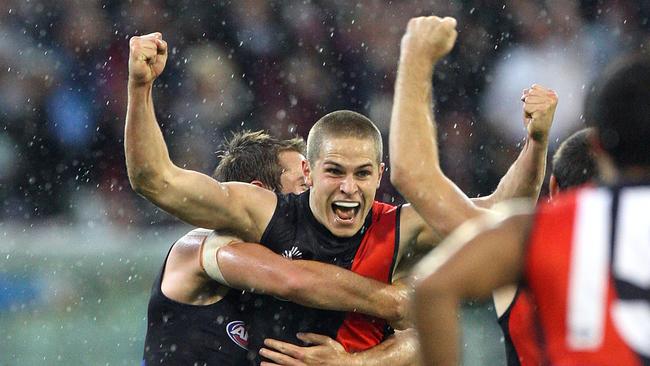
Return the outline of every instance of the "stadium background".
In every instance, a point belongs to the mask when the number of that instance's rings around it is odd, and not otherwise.
[[[570,132],[582,126],[581,107],[590,82],[610,59],[623,52],[645,51],[649,43],[650,2],[615,0],[552,1],[350,1],[336,0],[290,1],[128,1],[64,0],[58,1],[5,0],[0,3],[0,271],[0,365],[129,365],[138,364],[142,351],[148,290],[170,244],[189,228],[132,193],[126,175],[122,143],[126,98],[128,39],[133,35],[161,31],[171,47],[167,66],[154,91],[156,110],[174,161],[181,166],[209,173],[216,165],[216,147],[231,130],[264,128],[279,136],[305,135],[313,121],[335,109],[351,109],[369,115],[387,137],[393,86],[400,39],[409,17],[434,13],[458,18],[459,40],[452,54],[437,69],[434,83],[443,169],[470,196],[489,194],[516,155],[524,134],[519,94],[534,81],[557,90],[560,98],[551,149]],[[499,364],[503,356],[499,346],[501,334],[489,320],[492,308],[474,305],[466,308],[465,364]],[[385,178],[377,198],[390,202],[402,201]]]

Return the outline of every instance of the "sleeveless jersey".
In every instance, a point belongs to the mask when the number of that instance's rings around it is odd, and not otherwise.
[[[504,335],[504,342],[506,354],[507,366],[536,366],[543,365],[543,359],[540,348],[541,336],[536,317],[534,305],[528,290],[520,285],[512,302],[505,312],[499,317],[498,322]]]
[[[543,334],[544,363],[554,365],[582,365],[621,366],[650,365],[650,213],[650,186],[626,186],[622,187],[586,187],[562,196],[551,204],[542,204],[536,215],[530,238],[526,262],[526,279],[537,306],[537,310]]]
[[[247,353],[248,331],[246,323],[247,299],[251,295],[230,289],[224,298],[212,305],[193,305],[176,302],[163,294],[161,285],[167,258],[154,283],[148,305],[147,330],[142,366],[165,365],[186,365],[190,366],[217,365],[235,366],[250,365],[254,357]]]
[[[277,253],[293,259],[315,260],[336,265],[385,283],[391,283],[399,242],[399,213],[401,208],[381,203],[375,202],[360,231],[350,238],[337,237],[315,219],[309,207],[309,191],[299,195],[278,195],[278,203],[273,216],[263,235],[261,243]],[[337,340],[349,351],[358,351],[367,349],[381,342],[389,330],[385,321],[360,314],[321,310],[309,308],[269,296],[258,295],[255,301],[255,310],[251,323],[253,327],[249,335],[250,349],[255,351],[261,348],[264,338],[272,338],[296,344],[303,344],[296,337],[297,332],[312,332],[326,335]]]

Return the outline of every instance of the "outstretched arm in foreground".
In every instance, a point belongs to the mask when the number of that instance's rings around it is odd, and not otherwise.
[[[131,38],[130,44],[128,91],[128,101],[125,131],[125,149],[127,168],[130,182],[133,188],[153,203],[192,225],[208,228],[226,228],[234,230],[248,240],[258,241],[261,234],[260,228],[265,226],[275,205],[275,195],[260,188],[240,183],[220,183],[201,173],[181,169],[172,163],[161,131],[156,120],[152,93],[154,81],[163,71],[167,60],[167,44],[160,33],[153,33],[148,35]],[[269,207],[268,217],[246,209],[249,207]],[[248,201],[257,203],[248,205]]]
[[[217,255],[220,270],[228,286],[244,290],[273,295],[310,307],[333,310],[358,312],[387,320],[394,325],[400,325],[404,322],[406,303],[408,292],[405,287],[391,285],[367,278],[333,265],[307,260],[291,260],[277,254],[262,245],[246,243],[234,243],[221,248]]]
[[[326,336],[310,333],[298,334],[298,338],[309,345],[303,347],[272,339],[266,339],[264,343],[266,348],[261,349],[260,354],[272,362],[261,362],[263,366],[283,365],[296,366],[318,365],[325,366],[406,366],[417,365],[417,336],[413,328],[393,334],[382,343],[366,351],[355,353],[347,353],[339,343]]]
[[[476,231],[470,230],[464,235],[453,235],[440,245],[451,249],[441,259],[429,257],[423,259],[424,265],[418,265],[417,272],[424,273],[429,270],[435,272],[421,281],[416,286],[415,302],[416,314],[415,320],[419,335],[421,360],[423,365],[458,365],[460,332],[458,322],[458,309],[462,300],[490,298],[493,290],[517,282],[522,272],[525,240],[528,234],[531,215],[525,214],[512,216],[476,235]],[[433,252],[429,256],[441,255]]]

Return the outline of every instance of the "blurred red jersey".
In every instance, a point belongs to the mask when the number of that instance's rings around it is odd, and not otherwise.
[[[526,280],[537,308],[537,315],[542,329],[541,344],[544,354],[543,364],[558,365],[585,365],[616,366],[650,365],[650,212],[650,186],[627,186],[623,187],[587,187],[566,194],[550,204],[542,204],[537,212],[531,232],[526,261]]]

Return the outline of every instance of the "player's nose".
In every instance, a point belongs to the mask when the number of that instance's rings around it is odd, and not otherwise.
[[[341,181],[340,188],[341,192],[350,195],[354,194],[358,191],[358,187],[357,183],[352,175],[350,174],[351,175],[346,175],[344,179]]]

